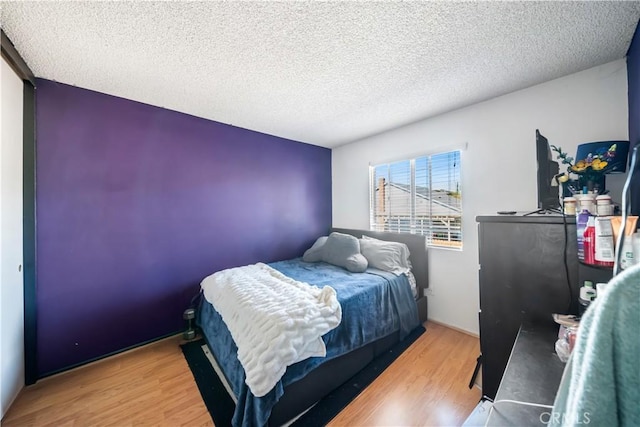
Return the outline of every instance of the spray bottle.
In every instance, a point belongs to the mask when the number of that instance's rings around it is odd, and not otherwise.
[[[588,210],[582,209],[580,213],[577,216],[576,220],[577,242],[577,249],[578,259],[581,261],[585,261],[584,242],[584,234],[590,214]]]
[[[595,219],[591,215],[588,219],[587,225],[584,231],[583,245],[584,255],[584,262],[587,264],[595,264]]]

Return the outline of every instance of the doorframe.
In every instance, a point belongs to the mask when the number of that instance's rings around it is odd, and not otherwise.
[[[23,212],[23,273],[24,313],[24,339],[25,385],[34,384],[38,378],[37,351],[37,341],[36,258],[36,164],[35,97],[36,81],[33,73],[3,30],[1,30],[1,55],[23,81]]]

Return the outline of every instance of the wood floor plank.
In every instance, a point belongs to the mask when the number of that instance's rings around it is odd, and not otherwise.
[[[22,391],[2,421],[2,426],[138,426],[142,425],[165,426],[213,426],[211,419],[180,349],[181,338],[176,336],[61,374],[40,381]],[[479,342],[477,338],[434,323],[428,323],[426,332],[363,392],[331,422],[329,426],[380,426],[384,425],[439,426],[460,425],[479,401],[481,391],[476,388],[469,390],[467,386],[479,353]]]
[[[481,393],[478,388],[468,389],[468,384],[479,353],[479,339],[437,324],[429,323],[426,332],[328,425],[331,426],[395,426],[399,425],[426,426],[450,426],[461,425],[479,401]]]

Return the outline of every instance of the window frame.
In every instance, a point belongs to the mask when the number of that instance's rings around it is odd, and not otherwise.
[[[428,246],[434,248],[458,251],[462,251],[464,247],[462,196],[462,149],[454,148],[426,154],[415,155],[408,158],[374,164],[369,163],[369,230],[376,231],[410,234],[424,235]],[[398,226],[394,228],[386,224],[381,224],[375,220],[381,216],[376,214],[378,181],[381,177],[376,174],[376,168],[387,167],[387,178],[389,180],[391,165],[408,162],[409,176],[409,204],[407,208],[409,212],[409,223],[404,225],[404,230],[401,222],[405,216],[397,215]],[[456,152],[458,166],[455,172],[456,184],[456,190],[448,189],[448,196],[459,198],[459,202],[456,206],[447,205],[459,212],[455,215],[449,215],[450,225],[444,225],[448,234],[448,239],[434,239],[434,234],[439,231],[435,227],[434,222],[448,217],[433,217],[433,192],[439,189],[433,189],[433,158],[442,155],[447,155]],[[423,161],[425,158],[427,163],[427,174],[426,197],[429,201],[427,207],[427,215],[421,219],[416,211],[417,201],[416,195],[417,191],[416,178],[416,160]],[[428,225],[417,226],[418,221],[429,221]],[[458,240],[452,240],[451,233],[459,235]],[[390,221],[394,216],[389,211],[388,220]],[[390,210],[392,205],[390,200],[386,199]],[[389,192],[385,197],[391,197]],[[451,168],[451,163],[446,167]]]

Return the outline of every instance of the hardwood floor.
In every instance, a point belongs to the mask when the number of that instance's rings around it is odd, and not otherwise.
[[[329,426],[460,426],[477,404],[481,396],[481,391],[475,387],[470,390],[468,386],[479,352],[479,339],[438,324],[428,322],[427,331],[387,369],[362,393],[335,418],[330,422]]]
[[[180,337],[174,337],[43,380],[23,390],[2,421],[2,426],[117,426],[140,425],[169,426],[208,426],[213,425],[188,367],[178,346],[181,342]],[[426,332],[360,395],[331,422],[330,426],[416,425],[433,426],[459,426],[471,412],[480,399],[480,390],[476,388],[469,390],[467,386],[480,350],[478,338],[429,322]]]
[[[2,422],[3,427],[18,426],[126,426],[130,425],[203,426],[213,424],[180,349],[181,337],[177,336],[108,358],[74,370],[41,380],[23,390],[9,410]]]

